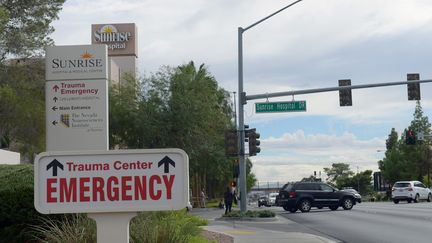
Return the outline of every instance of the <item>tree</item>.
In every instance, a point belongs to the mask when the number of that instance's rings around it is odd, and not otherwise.
[[[340,188],[348,187],[356,189],[357,191],[363,195],[367,195],[368,194],[372,191],[372,187],[370,183],[372,179],[372,172],[371,170],[367,170],[348,177],[339,177],[336,181],[336,185],[339,189]]]
[[[427,172],[430,167],[431,163],[430,158],[428,158],[429,148],[428,144],[431,140],[428,135],[430,134],[431,128],[431,124],[428,119],[428,117],[424,115],[420,102],[421,101],[417,101],[414,114],[413,115],[414,117],[410,124],[410,128],[417,134],[421,132],[426,136],[426,143],[417,142],[416,146],[412,147],[411,151],[409,146],[406,147],[408,151],[409,156],[408,158],[412,165],[413,173],[412,179],[413,178],[422,182],[423,177]]]
[[[50,25],[53,20],[58,19],[58,12],[61,10],[64,0],[42,0],[28,1],[0,0],[0,61],[4,60],[6,55],[10,54],[22,57],[26,57],[40,54],[43,50],[44,46],[53,44],[52,39],[48,37],[55,29]]]
[[[180,148],[186,151],[189,156],[190,182],[194,196],[204,187],[209,196],[221,195],[232,179],[233,160],[225,157],[224,148],[224,130],[234,127],[231,121],[231,107],[229,93],[218,87],[217,82],[204,65],[196,67],[193,62],[175,68],[162,67],[158,72],[140,80],[130,80],[123,86],[115,86],[110,93],[110,147],[127,148]],[[249,177],[249,184],[254,184],[254,177]]]
[[[320,179],[315,177],[314,175],[310,175],[312,176],[302,178],[301,181],[302,182],[312,182],[321,181]]]
[[[42,59],[34,59],[22,65],[9,64],[5,65],[4,61],[6,57],[24,57],[35,56],[42,53],[44,46],[52,44],[52,40],[48,36],[54,30],[50,23],[57,18],[64,0],[46,0],[26,1],[0,0],[0,124],[0,140],[3,146],[7,146],[10,150],[21,152],[23,160],[32,162],[35,154],[44,150],[45,142],[44,86],[45,82],[44,63]]]
[[[350,169],[349,167],[350,165],[349,164],[341,163],[333,163],[331,168],[324,168],[324,171],[327,175],[328,176],[327,181],[334,184],[336,183],[337,179],[341,178],[348,177],[354,174]]]
[[[44,86],[45,82],[44,75],[44,64],[42,60],[38,60],[25,65],[20,65],[0,66],[0,138],[9,142],[8,146],[10,150],[22,153],[24,161],[32,162],[35,154],[43,151],[45,144],[45,121]]]
[[[397,147],[398,139],[398,135],[395,129],[396,128],[392,128],[392,129],[389,135],[387,140],[386,141],[386,147],[387,151],[389,151]]]
[[[418,101],[415,108],[412,121],[408,129],[406,129],[399,140],[394,129],[390,132],[389,138],[386,142],[387,148],[384,159],[379,161],[378,160],[379,167],[382,172],[385,179],[391,184],[399,180],[417,180],[424,181],[424,178],[429,178],[429,174],[431,165],[431,152],[429,148],[430,139],[427,135],[430,135],[431,126],[427,116],[424,116],[420,102]],[[426,135],[426,140],[425,142],[417,141],[415,145],[409,145],[405,144],[406,131],[409,129],[413,130],[415,134],[422,132]]]

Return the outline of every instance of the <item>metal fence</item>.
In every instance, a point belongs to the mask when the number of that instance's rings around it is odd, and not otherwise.
[[[254,191],[267,190],[265,191],[272,190],[278,190],[283,187],[286,183],[287,182],[281,182],[277,181],[275,182],[258,182],[253,186],[251,190]]]

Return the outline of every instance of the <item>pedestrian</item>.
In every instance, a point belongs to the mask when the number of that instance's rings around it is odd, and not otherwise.
[[[229,187],[228,188],[227,186],[226,191],[224,194],[225,210],[225,215],[229,212],[231,212],[232,204],[234,196]]]
[[[224,208],[224,204],[223,199],[221,199],[218,206],[220,208],[218,209],[223,209]]]
[[[205,196],[204,189],[202,189],[200,195],[201,198],[199,199],[201,199],[200,204],[201,202],[201,207],[204,208],[206,207],[205,200],[206,199]]]

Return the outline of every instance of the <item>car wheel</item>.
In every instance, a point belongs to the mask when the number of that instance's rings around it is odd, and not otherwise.
[[[338,206],[334,205],[336,206],[329,206],[329,208],[333,211],[337,210],[338,208]]]
[[[416,194],[414,199],[414,203],[418,203],[419,201],[419,196],[420,195]]]
[[[290,208],[287,206],[283,206],[283,209],[286,211],[290,211]]]
[[[323,206],[319,206],[316,208],[321,209],[323,208]]]
[[[399,200],[395,199],[392,201],[396,204],[400,203],[399,202]]]
[[[297,210],[297,208],[293,207],[294,208],[290,208],[289,210],[291,213],[295,213]]]
[[[300,201],[299,204],[299,208],[301,212],[306,213],[304,212],[309,212],[311,208],[311,204],[310,200],[306,199],[304,199]]]
[[[353,206],[353,199],[349,198],[344,198],[342,202],[342,206],[344,210],[351,210]]]
[[[412,199],[408,199],[407,202],[410,203],[412,202]]]
[[[431,202],[432,200],[432,195],[430,192],[427,199],[427,202]]]

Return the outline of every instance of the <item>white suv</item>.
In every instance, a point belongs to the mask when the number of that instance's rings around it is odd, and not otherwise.
[[[276,204],[276,197],[280,194],[278,193],[270,193],[268,197],[269,199],[269,206],[275,206]]]
[[[410,204],[413,200],[416,204],[419,200],[426,200],[431,203],[432,197],[432,193],[430,189],[428,188],[422,183],[418,181],[398,181],[393,185],[392,192],[392,199],[395,204],[399,203],[399,201],[404,200],[406,200]]]

